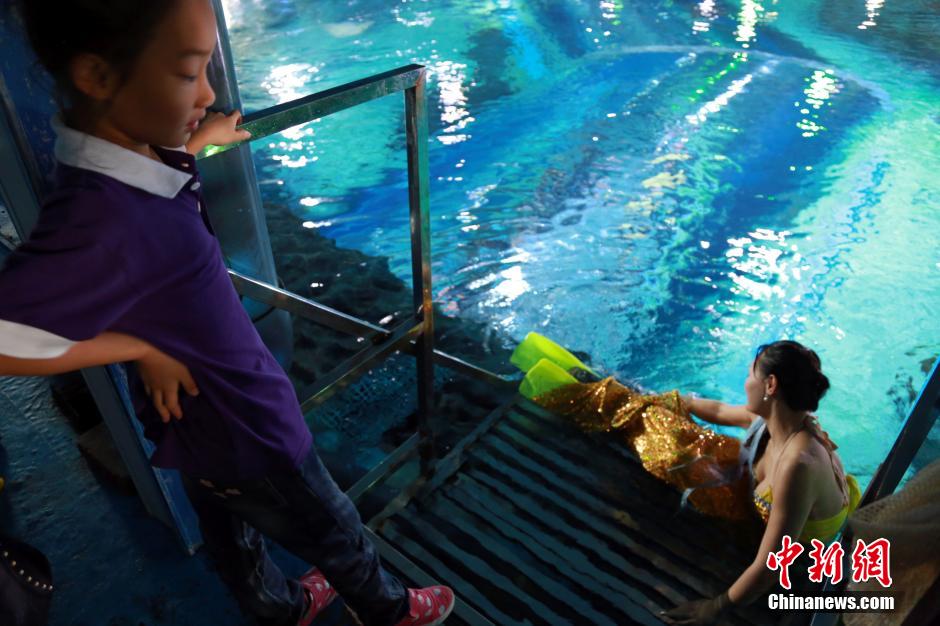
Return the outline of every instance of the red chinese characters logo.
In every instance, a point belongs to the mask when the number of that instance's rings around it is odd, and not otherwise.
[[[766,565],[771,570],[780,570],[779,577],[780,585],[785,589],[790,589],[791,585],[789,577],[789,567],[792,563],[804,550],[803,546],[798,542],[792,542],[790,535],[784,535],[782,542],[782,549],[778,552],[772,552],[768,554]]]
[[[842,565],[842,559],[844,555],[844,551],[840,543],[836,542],[826,548],[824,543],[814,538],[811,542],[813,549],[808,553],[813,563],[808,569],[810,581],[820,583],[824,576],[828,577],[833,584],[840,582],[843,576]]]
[[[890,541],[883,537],[867,543],[859,538],[851,555],[852,582],[865,582],[874,578],[885,588],[890,587],[892,583],[890,572]],[[811,539],[812,548],[808,554],[812,562],[808,570],[810,581],[818,583],[823,581],[824,577],[829,578],[834,585],[843,579],[843,559],[845,552],[840,543],[835,542],[827,547],[824,543],[816,539]],[[770,570],[779,570],[779,584],[785,589],[790,589],[791,585],[788,568],[804,551],[804,547],[798,542],[793,542],[789,535],[784,535],[782,542],[782,550],[768,553],[766,564]]]
[[[889,564],[890,543],[887,539],[881,538],[867,544],[859,538],[852,553],[852,563],[853,571],[852,582],[864,582],[872,578],[876,579],[883,587],[888,588],[892,583]]]

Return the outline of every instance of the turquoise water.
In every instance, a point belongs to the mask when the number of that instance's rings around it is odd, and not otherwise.
[[[940,17],[924,3],[838,0],[831,2],[702,2],[448,1],[265,3],[226,1],[225,5],[243,101],[248,112],[412,62],[429,66],[432,251],[436,300],[447,315],[484,321],[507,347],[535,329],[590,355],[598,368],[657,390],[676,388],[740,403],[748,364],[758,344],[787,336],[817,349],[833,387],[819,408],[820,420],[840,446],[843,461],[865,484],[886,453],[940,343],[935,312],[940,305],[940,66]],[[342,245],[389,257],[394,273],[410,277],[402,99],[395,96],[312,123],[252,145],[264,194],[289,202],[301,228],[316,228]],[[928,442],[921,459],[937,458],[940,440]]]

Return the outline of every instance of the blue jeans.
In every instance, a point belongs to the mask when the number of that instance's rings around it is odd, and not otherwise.
[[[336,484],[313,447],[299,469],[270,475],[265,479],[227,484],[184,475],[183,484],[198,515],[205,546],[243,610],[267,624],[294,625],[305,610],[307,601],[299,581],[287,579],[267,554],[262,534],[268,537],[319,569],[366,626],[386,626],[396,624],[408,611],[407,591],[401,582],[382,568],[373,545],[364,535],[360,517],[352,502]]]

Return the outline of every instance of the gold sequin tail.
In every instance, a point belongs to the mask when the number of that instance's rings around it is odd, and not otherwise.
[[[578,383],[559,388],[535,399],[538,404],[558,414],[569,417],[584,430],[613,432],[620,436],[636,454],[647,471],[682,490],[694,488],[688,500],[695,508],[705,514],[730,519],[747,519],[753,516],[747,477],[741,473],[738,459],[740,442],[737,438],[721,435],[694,423],[676,391],[659,394],[644,395],[610,377],[595,383]]]

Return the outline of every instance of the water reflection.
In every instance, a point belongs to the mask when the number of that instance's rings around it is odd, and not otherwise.
[[[273,67],[261,83],[262,89],[275,98],[278,104],[293,100],[308,94],[312,89],[307,85],[319,71],[319,67],[306,63],[293,63]],[[288,168],[301,168],[320,159],[315,153],[316,144],[313,139],[314,131],[311,125],[319,121],[319,119],[287,129],[278,135],[283,140],[267,143],[270,150],[282,150],[283,154],[271,154],[271,159]],[[303,152],[300,156],[292,156],[292,153]]]
[[[833,70],[816,70],[807,80],[811,84],[804,90],[805,98],[805,104],[812,107],[813,111],[796,101],[795,106],[800,106],[800,113],[805,116],[797,123],[797,127],[801,129],[803,137],[811,138],[826,128],[819,123],[820,114],[818,112],[824,104],[831,105],[830,97],[839,91],[840,87],[833,76]]]
[[[415,3],[410,0],[400,0],[402,6],[396,6],[392,8],[392,12],[397,22],[407,27],[419,27],[430,28],[434,23],[434,16],[430,10],[413,10],[411,6]]]
[[[467,101],[466,88],[464,84],[466,80],[466,64],[446,60],[434,63],[431,67],[431,72],[438,85],[440,97],[441,120],[445,126],[442,130],[442,134],[437,136],[438,141],[446,145],[451,145],[467,140],[471,135],[462,132],[467,125],[475,120],[465,107]]]
[[[807,274],[811,268],[796,244],[787,240],[793,233],[787,230],[777,231],[767,228],[757,228],[745,236],[729,238],[725,258],[731,270],[726,273],[732,284],[728,291],[738,297],[720,303],[724,309],[736,312],[746,318],[756,316],[762,326],[777,320],[783,327],[795,321],[804,321],[805,317],[798,314],[801,309],[805,289],[812,288],[812,277]],[[772,300],[777,300],[778,304],[768,304]],[[838,339],[840,330],[834,327]]]
[[[261,83],[262,88],[275,98],[278,104],[286,102],[307,95],[310,91],[306,84],[311,80],[312,75],[318,72],[319,68],[308,63],[291,63],[285,65],[275,66],[269,71],[268,75]]]
[[[717,113],[731,101],[731,99],[743,92],[745,87],[750,83],[754,75],[749,73],[742,78],[732,81],[727,90],[704,105],[695,113],[686,116],[687,121],[694,125],[703,123],[710,114]]]
[[[599,3],[599,7],[601,10],[601,16],[605,19],[612,20],[615,25],[619,25],[619,16],[623,9],[623,4],[622,0],[603,0]]]
[[[880,16],[880,10],[885,4],[884,0],[866,0],[865,4],[865,8],[867,16],[865,20],[856,27],[859,29],[864,30],[876,26],[875,17]]]
[[[694,33],[708,32],[710,28],[710,22],[714,20],[718,17],[718,12],[716,7],[715,0],[702,0],[696,7],[700,15],[703,19],[694,19],[692,29]]]
[[[763,6],[754,0],[742,0],[741,5],[741,9],[738,16],[738,25],[735,32],[735,37],[736,41],[741,42],[742,47],[748,48],[751,42],[757,38],[756,27],[760,16],[764,11]]]

